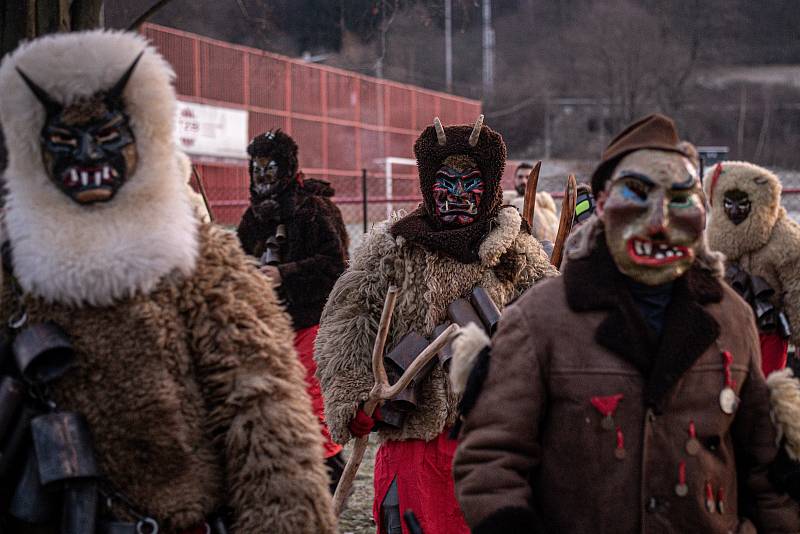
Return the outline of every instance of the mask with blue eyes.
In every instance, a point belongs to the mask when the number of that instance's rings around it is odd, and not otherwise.
[[[480,170],[475,167],[470,167],[459,169],[444,164],[437,173],[433,187],[433,196],[435,204],[436,216],[447,226],[464,226],[472,223],[477,219],[482,197],[484,190],[484,181]]]
[[[598,213],[603,221],[608,248],[619,270],[636,281],[649,285],[658,285],[672,281],[682,275],[693,263],[705,224],[705,209],[701,194],[701,186],[695,169],[682,154],[653,150],[638,150],[621,159],[603,194],[602,209],[598,201]]]

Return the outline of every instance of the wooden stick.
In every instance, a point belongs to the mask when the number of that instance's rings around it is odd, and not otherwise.
[[[529,175],[526,185],[522,215],[524,220],[527,222],[532,235],[533,233],[534,214],[536,199],[536,194],[538,186],[538,181],[542,162],[540,159],[534,166]]]
[[[386,297],[373,348],[372,360],[375,383],[363,408],[367,415],[372,415],[380,399],[379,395],[384,384],[388,386],[388,381],[383,360],[383,354],[399,289],[395,286],[390,286]],[[336,489],[333,500],[334,512],[338,518],[344,508],[354,480],[363,458],[369,438],[369,434],[356,439],[352,451]]]
[[[192,169],[193,175],[198,185],[198,188],[202,198],[211,223],[214,223],[214,218],[207,195],[205,191],[204,185],[194,165],[192,165]]]
[[[564,196],[562,203],[559,226],[556,239],[551,257],[551,264],[559,269],[562,261],[565,242],[571,230],[574,219],[574,215],[576,202],[576,195],[577,183],[574,175],[569,175],[566,186]]]
[[[375,383],[363,407],[363,411],[371,416],[378,405],[394,397],[407,387],[420,371],[452,338],[459,330],[458,325],[452,324],[439,335],[409,366],[394,385],[389,386],[383,359],[383,354],[393,311],[396,301],[398,289],[393,286],[389,289],[384,306],[372,355]],[[348,460],[334,495],[334,512],[338,518],[344,509],[353,483],[363,459],[369,439],[369,434],[356,439],[350,456]]]
[[[387,339],[393,313],[396,303],[399,288],[395,286],[390,286],[387,293],[379,324],[372,355],[372,364],[374,379],[376,385],[388,385],[388,379],[383,361],[386,339]],[[369,412],[368,415],[373,415]]]

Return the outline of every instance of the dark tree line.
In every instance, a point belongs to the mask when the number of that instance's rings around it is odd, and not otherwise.
[[[800,167],[800,156],[794,148],[800,142],[799,89],[750,81],[723,80],[726,67],[772,64],[800,64],[800,13],[794,0],[683,0],[675,3],[656,0],[493,0],[492,4],[495,39],[495,82],[493,95],[484,95],[481,80],[482,0],[452,0],[454,93],[483,99],[489,122],[505,134],[513,157],[594,157],[612,133],[631,119],[655,109],[675,116],[692,139],[704,144],[728,144],[734,156],[767,163]],[[296,56],[306,53],[318,61],[372,75],[377,75],[444,91],[444,0],[173,0],[150,19],[154,22],[233,42]],[[15,47],[18,40],[52,32],[97,26],[103,12],[106,26],[125,28],[158,0],[6,0],[0,8],[0,43],[3,53]]]

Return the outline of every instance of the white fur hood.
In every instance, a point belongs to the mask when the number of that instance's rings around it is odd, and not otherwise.
[[[198,250],[197,221],[194,217],[186,185],[188,177],[172,137],[176,98],[172,83],[174,73],[166,61],[138,34],[99,30],[49,36],[24,44],[4,59],[0,68],[0,116],[9,152],[9,164],[5,174],[8,190],[5,218],[7,236],[11,243],[14,271],[24,291],[47,300],[70,304],[103,306],[138,292],[149,293],[162,277],[174,271],[187,275],[194,271]],[[145,50],[122,96],[135,135],[138,158],[136,169],[111,202],[84,207],[74,202],[50,181],[43,166],[39,138],[45,119],[45,110],[16,71],[17,66],[53,98],[65,105],[111,87],[141,51]]]

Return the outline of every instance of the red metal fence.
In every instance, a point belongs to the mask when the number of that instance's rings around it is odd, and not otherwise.
[[[374,78],[335,68],[318,65],[169,28],[149,24],[144,27],[145,34],[173,66],[177,75],[176,86],[180,100],[245,110],[249,113],[249,137],[280,127],[298,141],[301,168],[307,176],[329,180],[336,189],[336,200],[349,224],[361,226],[362,181],[360,169],[367,169],[370,206],[370,221],[383,219],[386,213],[378,205],[388,200],[403,201],[397,207],[411,207],[420,199],[415,169],[408,166],[394,166],[392,190],[388,196],[380,158],[412,156],[412,145],[421,130],[438,115],[445,124],[473,122],[481,111],[480,102],[405,84]],[[215,217],[221,224],[237,224],[248,200],[248,179],[245,161],[210,161],[204,158],[194,158],[197,168],[205,184]]]

